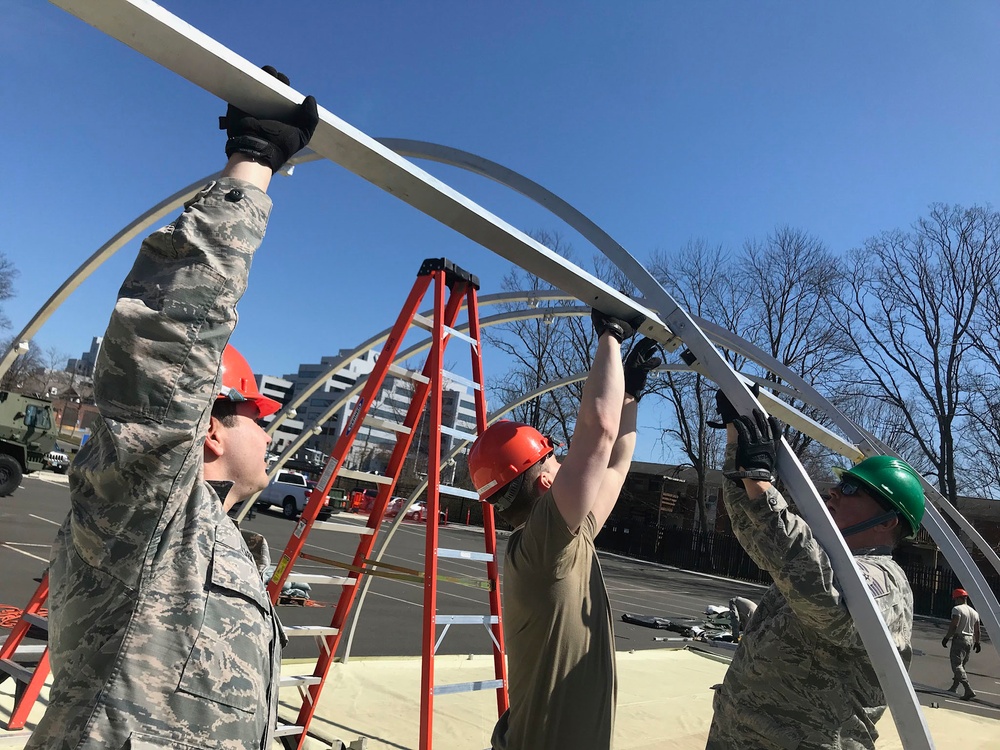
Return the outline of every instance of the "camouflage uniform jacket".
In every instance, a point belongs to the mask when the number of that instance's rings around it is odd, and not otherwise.
[[[235,305],[246,288],[251,259],[263,236],[271,204],[265,193],[240,180],[224,179],[210,185],[188,204],[176,222],[148,236],[121,290],[99,355],[95,375],[95,395],[101,416],[70,470],[71,510],[54,543],[51,567],[50,642],[53,682],[48,709],[27,748],[106,749],[185,748],[239,750],[270,747],[275,717],[282,633],[253,560],[238,528],[224,511],[218,494],[203,478],[203,446],[223,350],[236,323]]]
[[[724,748],[845,749],[874,748],[878,733],[874,726],[886,709],[883,692],[835,579],[829,559],[814,538],[807,523],[790,510],[784,498],[773,488],[751,501],[742,487],[728,481],[723,494],[735,533],[751,558],[772,576],[774,583],[765,593],[744,634],[723,683],[714,698],[714,715],[707,746],[712,750]],[[890,558],[888,547],[856,553],[855,560],[879,607],[905,665],[911,659],[912,593],[902,569]],[[734,467],[735,450],[733,444],[727,447],[726,467]]]

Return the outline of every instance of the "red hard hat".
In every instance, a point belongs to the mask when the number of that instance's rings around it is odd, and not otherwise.
[[[554,450],[550,440],[533,427],[522,423],[510,421],[499,421],[487,428],[471,447],[468,457],[468,465],[471,479],[482,501],[487,501],[499,490]]]
[[[961,588],[957,588],[953,591],[952,598],[964,597],[968,597],[967,591]]]
[[[221,368],[222,376],[222,387],[218,398],[235,402],[246,401],[253,402],[257,407],[261,418],[275,413],[282,407],[281,403],[275,400],[262,395],[259,390],[251,368],[246,359],[231,345],[227,345],[224,349]]]

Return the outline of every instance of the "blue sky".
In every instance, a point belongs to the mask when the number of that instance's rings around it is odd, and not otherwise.
[[[164,7],[256,64],[273,64],[290,76],[294,86],[370,136],[425,139],[472,151],[524,173],[585,212],[642,260],[655,250],[673,251],[694,237],[733,247],[785,224],[809,231],[840,253],[882,230],[908,226],[932,202],[996,204],[1000,157],[999,6],[992,2],[937,3],[667,2],[380,2],[226,3],[165,0]],[[2,172],[2,250],[20,270],[16,296],[3,309],[19,331],[72,270],[127,222],[181,187],[223,166],[224,134],[215,128],[223,103],[54,6],[27,0],[0,0],[0,63],[3,68],[0,116],[7,149]],[[281,374],[355,344],[392,324],[422,258],[445,256],[480,276],[484,293],[496,292],[509,264],[330,162],[307,165],[272,186],[275,208],[233,341],[259,371]],[[77,357],[104,328],[118,287],[134,256],[135,244],[100,269],[67,301],[36,338],[36,345]],[[420,165],[523,230],[558,230],[575,246],[577,262],[587,267],[592,253],[583,240],[538,208],[490,183],[442,166]],[[640,443],[640,459],[658,459],[656,446]]]

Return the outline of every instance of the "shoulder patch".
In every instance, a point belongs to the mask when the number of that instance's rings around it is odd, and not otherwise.
[[[882,567],[874,564],[856,560],[856,564],[866,584],[871,592],[873,597],[877,599],[884,596],[888,595],[890,590],[888,574]]]

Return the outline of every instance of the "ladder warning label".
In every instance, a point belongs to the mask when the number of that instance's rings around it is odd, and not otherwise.
[[[275,569],[274,573],[271,580],[272,582],[277,583],[290,563],[289,555],[283,555]]]
[[[358,418],[361,413],[365,403],[365,399],[362,395],[359,399],[348,423],[346,430],[347,434],[353,432],[356,423]]]

